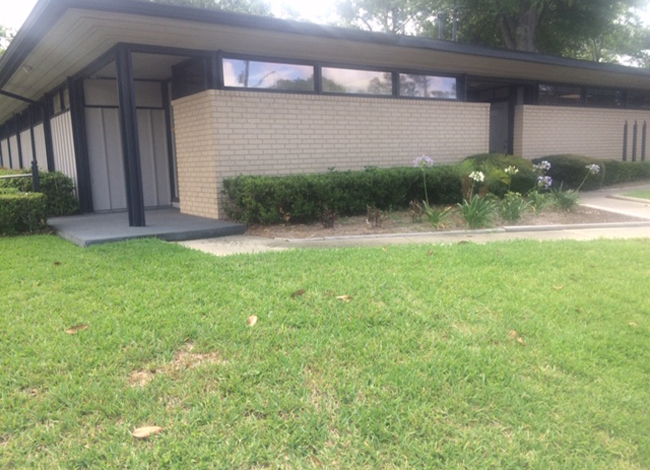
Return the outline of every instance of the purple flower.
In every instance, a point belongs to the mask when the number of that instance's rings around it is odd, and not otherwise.
[[[413,166],[417,168],[419,168],[430,167],[434,165],[434,163],[433,159],[428,156],[424,155],[415,158],[413,162]]]
[[[552,178],[549,176],[539,176],[537,180],[538,187],[546,189],[550,188],[552,184]]]
[[[587,165],[586,167],[590,175],[597,175],[600,171],[600,166],[596,164],[590,164],[592,165]]]

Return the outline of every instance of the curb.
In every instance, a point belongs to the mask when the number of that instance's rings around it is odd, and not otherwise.
[[[620,200],[632,202],[645,204],[646,205],[650,205],[650,199],[637,198],[633,197],[625,196],[615,194],[613,195],[606,195],[607,198]]]
[[[362,235],[332,236],[328,237],[300,238],[274,238],[273,240],[291,243],[302,243],[314,241],[336,241],[391,238],[439,237],[454,236],[470,236],[476,234],[509,233],[538,232],[543,232],[567,230],[606,229],[641,227],[650,227],[650,221],[642,221],[638,222],[625,222],[582,224],[548,225],[506,226],[494,229],[464,230],[429,232],[397,233]]]

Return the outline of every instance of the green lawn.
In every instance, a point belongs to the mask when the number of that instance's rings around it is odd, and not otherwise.
[[[81,249],[48,235],[0,240],[0,468],[79,469],[313,469],[650,469],[650,241],[520,242],[486,245],[416,246],[322,251],[314,250],[218,258],[157,241],[139,241]],[[136,427],[156,424],[166,429],[148,440],[135,440],[130,434]],[[71,335],[64,331],[82,323],[89,327]],[[246,325],[251,314],[260,318],[254,327]],[[349,294],[350,302],[335,298]]]
[[[629,192],[624,194],[624,196],[645,199],[650,199],[650,190],[637,190],[639,191],[635,191]]]

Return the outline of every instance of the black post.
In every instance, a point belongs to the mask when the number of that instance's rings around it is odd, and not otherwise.
[[[170,187],[170,193],[172,202],[178,201],[178,196],[176,193],[176,182],[174,172],[174,164],[173,160],[175,155],[172,122],[172,112],[170,98],[169,82],[161,82],[161,89],[163,105],[165,116],[166,139]]]
[[[40,192],[40,178],[37,160],[35,158],[31,163],[32,180],[33,186],[33,191],[36,192]]]
[[[627,157],[628,137],[628,121],[625,121],[623,139],[623,150],[622,161],[627,161]]]
[[[4,126],[0,126],[0,168],[3,168],[4,166],[4,161],[2,149],[2,142],[4,139]]]
[[[116,52],[117,83],[119,99],[119,110],[122,139],[128,214],[130,226],[145,226],[145,213],[140,160],[136,103],[136,99],[134,91],[134,79],[131,52],[127,47],[117,47]]]
[[[53,144],[51,126],[51,118],[52,114],[51,109],[51,102],[52,98],[48,95],[46,95],[43,101],[42,107],[43,111],[43,123],[45,146],[46,150],[47,166],[48,171],[52,172],[56,170],[55,168]]]
[[[83,91],[83,80],[78,80],[68,79],[68,89],[70,104],[70,114],[73,133],[73,142],[75,154],[75,160],[77,175],[77,191],[79,198],[79,204],[81,212],[86,213],[93,212],[93,206],[91,186],[90,167],[86,139],[85,114],[85,107]]]
[[[638,123],[635,119],[635,123],[633,129],[633,141],[632,158],[632,162],[636,162],[637,158],[637,141],[638,127]]]
[[[16,115],[14,118],[14,127],[17,143],[18,154],[19,162],[19,168],[21,169],[25,168],[23,159],[22,150],[22,146],[20,136],[18,118]]]
[[[642,135],[641,154],[641,160],[643,163],[646,159],[646,154],[647,134],[647,121],[644,121],[644,123],[642,131]]]
[[[33,192],[40,192],[40,178],[36,150],[34,130],[34,115],[33,117],[34,109],[30,106],[28,110],[29,123],[30,133],[30,137],[32,153],[32,159],[31,166],[32,174]]]
[[[9,164],[9,168],[13,168],[13,157],[10,142],[11,133],[10,132],[9,126],[8,123],[5,127],[6,132],[6,136],[8,153]]]

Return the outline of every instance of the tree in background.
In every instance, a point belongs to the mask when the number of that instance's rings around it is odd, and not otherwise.
[[[15,33],[6,27],[0,24],[0,56],[2,56],[12,39]]]
[[[270,6],[263,0],[149,0],[158,3],[162,3],[174,5],[202,8],[216,10],[220,10],[268,16],[272,16]]]
[[[641,22],[633,9],[644,5],[644,0],[341,0],[338,10],[344,23],[366,29],[394,33],[420,34],[435,37],[439,37],[442,20],[445,39],[452,39],[452,23],[455,16],[458,26],[458,40],[468,43],[531,52],[537,52],[589,60],[615,62],[622,58],[646,65],[649,61],[647,51],[650,45],[650,32]]]

